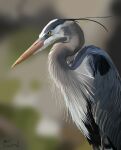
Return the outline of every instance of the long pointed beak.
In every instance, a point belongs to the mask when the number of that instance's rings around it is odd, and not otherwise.
[[[17,64],[21,64],[20,63],[28,58],[38,50],[41,48],[42,48],[43,44],[44,46],[44,41],[42,41],[39,39],[33,43],[30,47],[30,48],[27,49],[15,62],[12,66],[13,69]]]

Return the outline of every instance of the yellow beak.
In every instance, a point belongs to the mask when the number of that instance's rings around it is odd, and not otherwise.
[[[28,58],[38,50],[44,45],[44,41],[40,41],[40,39],[39,39],[33,43],[30,47],[30,48],[27,49],[15,62],[12,66],[13,69],[17,64],[21,64],[20,63]]]

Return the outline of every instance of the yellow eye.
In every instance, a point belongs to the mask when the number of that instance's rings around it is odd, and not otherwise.
[[[47,33],[50,37],[52,34],[52,32],[50,31]]]

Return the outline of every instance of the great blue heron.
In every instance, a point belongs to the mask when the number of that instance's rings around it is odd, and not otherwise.
[[[73,19],[54,19],[47,24],[39,36],[39,39],[26,51],[19,58],[14,64],[13,67],[21,62],[27,58],[31,55],[46,48],[51,45],[52,48],[48,56],[48,65],[50,75],[57,87],[62,92],[67,107],[71,115],[73,120],[77,126],[82,132],[92,146],[94,150],[102,150],[106,149],[121,150],[121,82],[120,77],[116,68],[108,54],[103,50],[93,45],[84,47],[84,35],[82,30],[77,22]]]

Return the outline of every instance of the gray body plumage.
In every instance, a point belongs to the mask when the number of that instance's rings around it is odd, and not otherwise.
[[[106,52],[101,49],[94,46],[89,46],[82,48],[84,41],[82,30],[81,31],[80,27],[74,22],[65,21],[62,26],[58,26],[55,30],[60,32],[62,30],[65,34],[69,35],[69,42],[65,42],[59,41],[53,46],[49,55],[49,60],[48,62],[50,75],[55,83],[57,87],[61,92],[64,97],[65,102],[68,109],[72,117],[72,119],[85,136],[88,139],[89,143],[93,145],[93,149],[104,150],[108,149],[119,150],[121,149],[121,143],[120,145],[121,137],[121,93],[121,81],[117,70],[111,59]]]
[[[108,144],[112,143],[112,145],[116,145],[116,149],[119,150],[121,149],[120,139],[121,141],[121,120],[120,116],[121,112],[121,83],[120,78],[116,69],[108,55],[102,50],[94,46],[86,47],[79,51],[77,55],[73,58],[73,62],[69,66],[68,68],[63,68],[63,64],[60,63],[58,58],[59,52],[57,55],[57,49],[65,52],[69,50],[65,48],[61,49],[61,45],[57,44],[54,48],[49,55],[49,68],[50,74],[58,88],[61,89],[62,94],[64,95],[64,99],[66,103],[66,105],[70,112],[73,120],[86,137],[90,140],[93,140],[90,138],[102,138],[100,139],[92,139],[97,140],[100,147],[107,143],[101,143],[104,136]],[[94,131],[94,134],[100,134],[98,135],[91,135],[90,131],[87,127],[87,125],[92,127],[92,131],[95,129],[99,131]],[[102,65],[101,67],[96,65]],[[106,64],[108,66],[102,66]],[[111,145],[109,149],[112,149]],[[89,104],[90,106],[92,108],[89,108]],[[56,54],[54,54],[55,52],[56,50]]]

